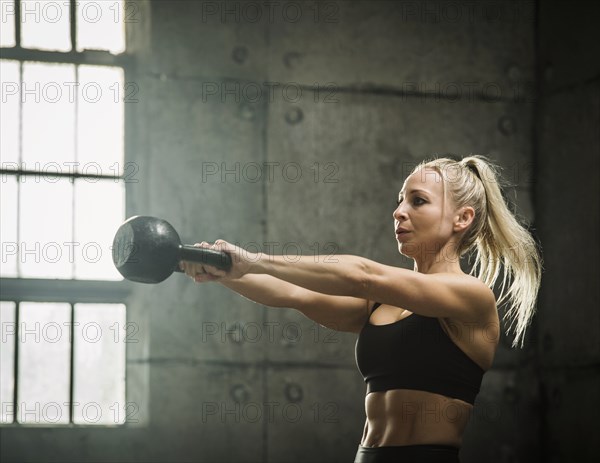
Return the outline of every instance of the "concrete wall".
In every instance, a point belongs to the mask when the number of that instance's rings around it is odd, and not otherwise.
[[[566,180],[554,167],[567,154],[598,163],[592,154],[595,124],[583,114],[599,115],[588,95],[598,96],[597,82],[582,84],[598,72],[582,67],[568,92],[548,89],[536,123],[535,73],[536,5],[532,2],[415,2],[353,1],[278,3],[271,10],[259,1],[261,19],[242,2],[139,1],[139,22],[129,25],[130,49],[138,55],[138,65],[126,78],[139,86],[139,103],[127,107],[128,132],[127,158],[139,164],[139,183],[129,185],[127,215],[146,214],[167,218],[187,243],[220,238],[246,246],[309,254],[345,253],[412,268],[396,251],[391,218],[397,192],[413,165],[433,153],[486,154],[500,163],[511,186],[508,192],[523,220],[539,229],[566,223],[571,202],[583,199],[554,187]],[[139,325],[141,341],[128,351],[128,399],[138,404],[138,423],[115,429],[2,429],[2,461],[272,461],[352,461],[363,431],[365,386],[353,360],[356,335],[328,331],[290,309],[271,309],[254,304],[217,285],[198,286],[178,274],[158,286],[137,288],[128,305],[128,318]],[[546,288],[541,337],[551,344],[540,371],[536,321],[524,350],[510,350],[510,340],[504,335],[492,370],[488,371],[460,452],[463,462],[543,461],[545,440],[555,440],[568,409],[545,409],[539,381],[541,371],[548,392],[591,394],[594,385],[564,376],[576,353],[584,347],[588,366],[598,359],[598,337],[568,341],[557,332],[566,317],[550,306],[558,298]],[[557,51],[554,77],[567,85],[560,61],[574,57],[542,33],[542,51]],[[563,257],[571,242],[551,232],[543,237],[563,244],[550,255]],[[585,188],[588,208],[597,203],[597,175]],[[572,236],[575,241],[597,236],[597,214],[595,224]],[[561,288],[564,271],[561,265],[547,288]],[[593,306],[578,303],[559,306],[581,308],[592,322]],[[569,120],[569,138],[557,138],[563,120]],[[573,295],[586,288],[573,271]],[[574,432],[560,452],[570,452],[577,439]],[[564,36],[580,31],[571,24],[561,25]],[[560,17],[541,15],[543,27],[547,18],[551,29]],[[576,124],[567,111],[576,111],[586,123]],[[574,331],[585,324],[580,317],[570,319]],[[576,138],[583,149],[570,152]],[[573,10],[573,21],[586,12]],[[535,217],[533,195],[539,198]],[[557,211],[555,200],[565,201]]]
[[[574,7],[566,2],[553,2],[542,6],[539,19],[539,58],[541,89],[536,144],[537,150],[536,214],[540,238],[544,244],[546,269],[540,296],[539,335],[539,371],[544,410],[541,419],[542,461],[555,462],[593,461],[600,449],[595,428],[600,402],[597,394],[600,389],[600,314],[598,310],[599,292],[599,238],[600,106],[600,64],[598,56],[600,5],[596,2],[584,2]]]

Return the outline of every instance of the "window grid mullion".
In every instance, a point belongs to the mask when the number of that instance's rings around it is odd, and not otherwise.
[[[70,36],[71,40],[72,52],[76,52],[77,50],[76,26],[77,14],[76,1],[70,0],[70,6],[69,4],[70,14]]]
[[[74,423],[73,419],[74,405],[73,407],[74,385],[74,352],[75,339],[74,335],[75,309],[74,310],[75,303],[70,304],[71,309],[70,326],[70,338],[71,342],[70,347],[70,369],[69,392],[69,425]]]
[[[75,114],[74,121],[74,157],[75,165],[78,166],[79,156],[78,148],[79,108],[79,103],[78,92],[75,92],[74,103],[74,110]],[[72,235],[73,243],[75,240],[75,228],[76,218],[75,216],[76,212],[75,187],[76,177],[72,176],[70,180],[72,192],[72,198],[71,202],[72,212]],[[73,278],[76,278],[77,264],[77,258],[74,258],[72,265]],[[75,77],[76,85],[79,86],[79,65],[75,65]]]
[[[18,390],[19,354],[20,322],[20,302],[16,300],[15,305],[15,328],[14,351],[13,380],[13,423],[18,423]]]
[[[19,101],[18,106],[19,110],[18,121],[18,132],[17,136],[18,150],[18,165],[22,167],[23,163],[23,110],[22,85],[19,85]],[[17,230],[16,234],[17,242],[17,246],[19,246],[21,229],[20,225],[21,207],[21,176],[18,174],[16,178],[17,182],[17,211],[16,224]],[[17,252],[17,264],[16,269],[17,277],[21,277],[22,275],[20,252]],[[23,82],[24,62],[19,60],[19,69],[18,74],[20,82]],[[17,0],[19,7],[20,9],[20,0]]]
[[[21,0],[15,0],[14,7],[15,5],[15,14],[14,18],[15,22],[15,40],[16,48],[21,48]]]
[[[135,284],[126,280],[115,281],[105,280],[89,280],[59,279],[55,280],[31,278],[0,278],[0,284],[3,290],[0,294],[0,300],[4,301],[53,302],[109,303],[124,303],[134,289]]]

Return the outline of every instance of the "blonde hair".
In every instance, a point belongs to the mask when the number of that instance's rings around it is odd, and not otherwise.
[[[499,275],[502,265],[504,269],[501,290],[497,304],[498,306],[507,300],[509,308],[503,318],[509,320],[508,333],[514,325],[515,338],[511,347],[523,346],[525,332],[535,312],[536,301],[542,275],[542,258],[538,249],[538,245],[529,231],[521,225],[509,208],[502,194],[502,177],[497,166],[484,155],[470,155],[459,160],[443,157],[422,161],[414,168],[411,174],[423,168],[436,170],[443,179],[442,183],[445,199],[447,187],[457,209],[466,206],[474,207],[475,215],[472,223],[456,245],[459,258],[471,251],[476,252],[475,263],[470,273],[473,276],[478,266],[480,272],[475,276],[492,289]],[[508,277],[513,277],[510,286],[505,290]]]

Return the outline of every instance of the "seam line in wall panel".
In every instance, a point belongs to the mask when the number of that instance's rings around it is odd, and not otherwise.
[[[203,360],[199,359],[176,357],[165,357],[163,358],[131,359],[127,360],[127,364],[178,364],[194,366],[204,365],[211,366],[234,367],[253,367],[258,368],[263,367],[267,367],[271,369],[286,368],[300,368],[323,369],[352,370],[356,372],[356,366],[352,364],[345,365],[335,364],[318,363],[309,361],[297,362],[283,361],[265,360],[252,362],[252,361]]]
[[[541,85],[538,86],[539,91],[538,96],[546,97],[550,97],[559,94],[566,93],[570,92],[574,90],[578,90],[590,85],[600,82],[600,74],[594,76],[576,83],[562,85],[551,90],[544,92],[543,93]]]
[[[540,99],[542,95],[541,87],[540,52],[541,47],[540,40],[540,22],[541,4],[540,0],[535,0],[535,9],[533,29],[534,39],[534,94],[531,139],[532,145],[532,164],[534,177],[539,171],[539,159],[540,113],[541,103]],[[548,429],[547,415],[548,411],[547,394],[545,385],[541,379],[541,361],[539,348],[536,348],[532,360],[537,382],[537,386],[540,399],[539,423],[537,440],[541,461],[549,461],[550,456],[547,451],[545,443],[548,442]],[[534,212],[534,217],[531,226],[530,232],[534,233],[535,240],[539,243],[539,240],[535,232],[536,228],[538,205],[537,182],[533,182],[535,186],[531,190],[532,200]],[[535,323],[535,333],[538,338],[538,347],[541,334],[539,330],[539,324]]]
[[[468,100],[493,103],[522,103],[523,101],[508,97],[489,98],[480,92],[473,91],[469,97],[464,97],[457,100],[451,96],[441,96],[436,93],[431,93],[420,91],[412,91],[410,92],[389,86],[373,85],[351,85],[337,86],[331,89],[337,93],[364,95],[376,95],[409,98],[432,99],[443,101],[455,102]],[[176,81],[185,81],[201,83],[206,83],[207,76],[180,76],[175,74],[171,74],[151,72],[146,72],[146,76],[156,79],[166,79]],[[210,76],[211,82],[254,83],[261,86],[265,86],[253,80],[243,79],[233,77],[219,76]],[[322,92],[323,88],[311,85],[297,84],[295,86],[303,91],[309,92],[318,90]]]

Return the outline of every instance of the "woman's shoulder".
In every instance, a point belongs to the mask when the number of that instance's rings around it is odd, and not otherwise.
[[[450,278],[462,284],[465,284],[474,289],[487,295],[493,294],[492,289],[485,284],[482,280],[477,277],[473,275],[462,272],[463,273],[452,272],[441,272],[439,273],[434,273],[429,275],[434,276],[442,276]]]
[[[463,302],[476,309],[477,315],[473,318],[477,320],[487,320],[494,319],[497,315],[496,297],[492,289],[484,282],[475,276],[465,273],[449,273],[436,273],[431,275],[452,286],[457,292],[456,294],[463,298]]]

